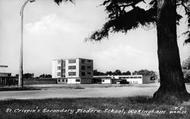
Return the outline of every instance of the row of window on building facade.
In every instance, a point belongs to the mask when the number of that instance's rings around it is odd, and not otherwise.
[[[87,72],[87,75],[86,72],[81,72],[81,76],[92,75],[92,73],[91,72]],[[68,72],[68,75],[71,76],[76,76],[76,72]],[[57,76],[61,76],[61,72],[57,72]]]
[[[92,66],[81,66],[81,70],[91,70],[92,68]],[[68,66],[68,69],[71,70],[75,70],[76,68],[76,66]],[[61,66],[57,66],[57,69],[60,70],[61,70]],[[65,70],[64,67],[63,70]]]
[[[89,60],[81,59],[81,63],[91,63],[92,61],[93,60]],[[71,63],[76,63],[76,59],[70,59],[69,58],[68,63],[73,64]],[[58,64],[61,64],[63,62],[60,60],[58,60]]]

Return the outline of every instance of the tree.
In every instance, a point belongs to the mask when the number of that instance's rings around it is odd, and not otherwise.
[[[135,75],[145,75],[143,76],[152,75],[156,75],[156,72],[145,69],[141,69],[143,70],[135,71],[132,73]]]
[[[113,75],[113,72],[112,71],[108,71],[104,74],[109,75]]]
[[[40,78],[52,78],[52,75],[50,74],[43,74],[38,77]]]
[[[135,71],[134,70],[133,75],[137,75],[150,76],[151,79],[154,80],[158,78],[157,74],[156,73],[156,72],[145,69],[141,69],[143,70]]]
[[[121,75],[122,74],[120,70],[118,69],[114,71],[113,74],[116,75]]]
[[[93,70],[93,75],[97,76],[104,75],[106,74],[102,72],[100,72],[97,70]]]
[[[24,75],[23,73],[23,78],[27,79],[32,78],[34,78],[34,74],[32,73],[25,73]]]
[[[125,71],[127,72],[122,72],[122,75],[131,75],[131,72],[129,71]]]
[[[108,15],[108,20],[101,29],[96,31],[91,35],[90,39],[98,41],[103,39],[104,37],[108,37],[111,32],[120,32],[127,33],[127,31],[132,29],[137,28],[142,25],[147,26],[154,24],[156,24],[157,34],[158,55],[159,69],[160,81],[160,85],[159,89],[155,92],[153,97],[154,99],[163,100],[171,99],[175,98],[183,101],[186,97],[190,97],[185,87],[184,79],[180,62],[179,51],[177,43],[177,38],[176,25],[182,16],[176,13],[176,9],[178,5],[185,8],[186,15],[188,15],[188,24],[190,28],[190,10],[188,4],[189,0],[150,0],[150,2],[143,0],[104,0],[103,5]],[[138,4],[143,3],[149,5],[149,9],[144,9]],[[63,0],[54,0],[58,3]],[[189,42],[188,38],[185,42]],[[190,33],[187,32],[189,36],[190,38]]]
[[[100,30],[94,32],[90,38],[94,40],[100,40],[105,37],[108,37],[110,32],[122,32],[126,33],[128,30],[139,27],[140,25],[147,26],[154,24],[156,24],[157,32],[158,54],[159,67],[160,81],[160,86],[158,90],[154,94],[154,99],[163,100],[169,99],[174,97],[178,99],[182,100],[187,97],[190,97],[185,87],[183,75],[181,67],[180,62],[179,52],[177,44],[176,20],[178,20],[182,17],[176,13],[176,4],[180,5],[185,6],[188,1],[182,0],[153,0],[149,3],[145,3],[151,7],[146,10],[137,5],[146,1],[140,0],[105,0],[103,4],[106,8],[108,15],[109,19]],[[125,10],[130,7],[132,10]]]

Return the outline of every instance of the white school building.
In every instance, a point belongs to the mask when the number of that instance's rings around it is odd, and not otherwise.
[[[127,80],[126,81],[130,83],[128,84],[143,84],[143,76],[141,75],[114,75],[110,76],[107,75],[103,76],[94,76],[95,79],[99,79],[97,78],[101,79],[101,83],[104,84],[111,84],[118,83],[123,80]]]
[[[91,83],[91,81],[93,77],[93,60],[89,59],[79,58],[75,58],[71,59],[56,59],[52,61],[52,78],[57,78],[58,83],[75,84],[87,84]]]

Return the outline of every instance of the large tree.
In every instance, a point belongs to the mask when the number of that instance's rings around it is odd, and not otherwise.
[[[183,7],[188,18],[188,26],[190,23],[190,15],[189,4],[188,0],[104,0],[103,5],[108,15],[108,20],[101,29],[96,31],[92,34],[90,38],[97,41],[101,40],[105,37],[108,37],[111,32],[121,32],[125,33],[129,30],[136,28],[140,26],[148,26],[154,24],[156,25],[157,33],[157,41],[158,49],[157,51],[158,55],[159,67],[160,81],[160,85],[159,90],[155,92],[154,97],[156,99],[162,99],[164,100],[169,98],[184,99],[187,97],[189,98],[189,95],[186,89],[183,76],[182,70],[180,62],[179,51],[177,43],[177,36],[176,23],[179,23],[179,19],[183,17],[176,12],[177,7]],[[142,8],[142,7],[141,3],[148,5],[150,7]],[[54,0],[58,3],[64,0]],[[190,36],[189,31],[185,32]],[[187,39],[186,42],[190,42],[190,39]]]

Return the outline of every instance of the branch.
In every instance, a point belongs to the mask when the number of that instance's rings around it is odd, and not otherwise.
[[[73,0],[54,0],[54,3],[55,1],[58,5],[62,2],[68,2],[69,1],[73,3],[75,1]]]
[[[187,8],[189,7],[185,5],[185,1],[183,0],[181,1],[182,2],[178,4],[181,5],[184,7],[186,13],[187,15],[190,11],[190,8]]]

